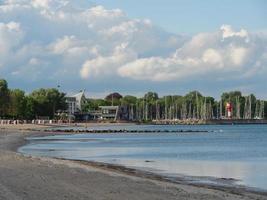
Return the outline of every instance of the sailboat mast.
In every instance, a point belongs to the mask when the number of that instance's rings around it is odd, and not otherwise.
[[[252,108],[251,95],[249,97],[249,119],[252,119]]]
[[[222,99],[221,97],[220,104],[220,118],[222,118],[223,114],[223,108],[222,103]]]

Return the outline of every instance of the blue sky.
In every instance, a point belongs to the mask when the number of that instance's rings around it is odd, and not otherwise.
[[[267,66],[267,0],[145,0],[141,1],[125,0],[95,0],[94,2],[86,0],[0,0],[0,78],[6,78],[11,88],[20,88],[28,92],[41,87],[55,87],[59,84],[64,92],[71,93],[85,89],[90,97],[102,97],[111,92],[116,91],[125,94],[141,95],[148,91],[155,91],[161,95],[170,94],[184,94],[192,90],[198,90],[207,95],[218,97],[224,91],[241,90],[244,94],[255,93],[258,97],[267,99],[267,86],[266,82]]]
[[[131,0],[94,0],[95,4],[103,5],[110,9],[115,8],[119,8],[125,11],[130,17],[137,18],[147,18],[152,20],[156,24],[171,32],[178,33],[188,33],[190,34],[215,30],[223,24],[230,24],[235,27],[238,28],[246,27],[248,29],[257,31],[266,30],[267,26],[267,0],[139,0],[135,1]]]

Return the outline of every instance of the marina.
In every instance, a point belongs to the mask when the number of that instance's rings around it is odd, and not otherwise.
[[[122,0],[0,0],[0,200],[267,200],[267,86],[266,82],[267,66],[267,0],[228,0],[222,1],[204,0],[148,0],[144,1]]]

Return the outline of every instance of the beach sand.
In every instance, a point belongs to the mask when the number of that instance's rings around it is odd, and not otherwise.
[[[136,200],[161,200],[184,199],[189,200],[202,199],[206,200],[217,199],[267,199],[267,195],[263,193],[251,192],[240,189],[210,188],[199,186],[193,186],[185,184],[176,184],[165,181],[155,180],[147,178],[134,176],[120,171],[104,169],[80,162],[47,158],[43,158],[24,156],[16,152],[17,148],[25,143],[24,137],[44,134],[40,132],[36,133],[27,131],[23,128],[19,127],[0,127],[0,199],[2,200],[41,199],[39,200],[47,199],[51,200],[56,199],[62,199],[71,200],[75,199],[110,200]],[[40,128],[40,126],[36,127],[32,126],[29,128]]]

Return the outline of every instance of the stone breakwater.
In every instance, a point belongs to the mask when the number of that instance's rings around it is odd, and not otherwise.
[[[183,130],[179,129],[175,130],[136,130],[118,129],[120,130],[113,129],[95,130],[86,129],[82,130],[68,129],[46,129],[44,130],[40,130],[38,131],[51,132],[55,132],[72,133],[204,133],[211,132],[213,131],[201,130]]]

